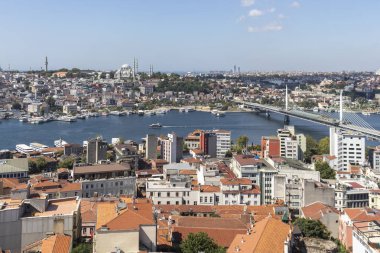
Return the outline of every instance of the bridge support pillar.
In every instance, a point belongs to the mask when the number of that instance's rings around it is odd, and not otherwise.
[[[270,114],[268,110],[266,112],[266,117],[269,118],[270,118]]]
[[[289,115],[284,115],[284,125],[289,125],[290,120]]]

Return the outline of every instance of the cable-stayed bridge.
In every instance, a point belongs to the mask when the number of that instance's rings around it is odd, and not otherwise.
[[[297,109],[293,109],[288,107],[288,103],[287,88],[286,90],[285,108],[262,104],[260,104],[248,101],[244,101],[236,99],[233,101],[236,103],[242,105],[246,108],[262,112],[266,112],[268,116],[270,112],[278,113],[284,115],[284,123],[287,124],[289,123],[289,117],[293,117],[321,124],[328,126],[332,126],[340,128],[346,130],[350,130],[362,134],[367,137],[373,139],[380,141],[380,131],[374,128],[361,117],[358,114],[349,112],[343,112],[342,92],[340,98],[340,109],[339,113],[333,113],[325,111],[315,112],[308,111],[304,111]]]

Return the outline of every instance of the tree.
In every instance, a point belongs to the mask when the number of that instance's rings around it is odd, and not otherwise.
[[[321,139],[320,139],[318,143],[318,154],[322,155],[323,154],[329,154],[330,150],[329,152],[330,141],[329,137],[325,137]]]
[[[239,136],[236,141],[236,143],[237,147],[242,148],[246,148],[248,144],[249,139],[248,136],[244,135],[240,136]]]
[[[72,249],[72,253],[92,253],[92,246],[90,244],[82,243],[78,245]]]
[[[314,220],[303,218],[299,218],[295,220],[294,225],[297,225],[300,229],[304,237],[314,237],[324,239],[329,239],[330,237],[330,233],[325,225],[323,224],[318,220]]]
[[[311,161],[312,156],[318,154],[318,144],[315,139],[314,140],[311,136],[307,135],[306,138],[306,150],[304,154],[305,160],[308,163],[312,162]]]
[[[19,110],[23,109],[22,108],[21,104],[18,102],[14,102],[12,105],[12,109]]]
[[[315,166],[316,170],[320,172],[320,175],[322,179],[335,179],[335,174],[336,176],[335,170],[332,169],[327,162],[317,161],[315,164]]]
[[[73,166],[75,159],[72,157],[66,157],[66,158],[60,161],[58,166],[60,167],[58,168],[65,168],[72,169],[73,167]]]
[[[196,253],[200,252],[211,253],[224,253],[225,249],[222,247],[216,244],[213,239],[209,237],[206,233],[202,232],[198,232],[200,233],[190,233],[185,240],[184,239],[180,245],[181,252],[186,253]]]

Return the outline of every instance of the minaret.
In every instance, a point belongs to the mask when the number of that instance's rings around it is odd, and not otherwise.
[[[340,115],[339,119],[341,125],[343,122],[343,90],[341,90],[340,93],[340,110],[339,117]]]
[[[285,110],[288,111],[288,87],[286,84],[285,102]]]
[[[48,69],[48,58],[46,55],[45,60],[45,70],[47,73]]]
[[[136,59],[136,75],[138,72],[138,67],[139,69],[138,63],[138,59]]]

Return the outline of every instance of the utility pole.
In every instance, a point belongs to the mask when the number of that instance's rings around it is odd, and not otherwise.
[[[48,70],[48,58],[46,55],[45,60],[45,72],[49,71]]]
[[[341,90],[340,93],[340,111],[339,116],[340,116],[339,118],[340,124],[343,124],[343,90]]]

